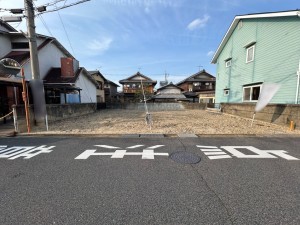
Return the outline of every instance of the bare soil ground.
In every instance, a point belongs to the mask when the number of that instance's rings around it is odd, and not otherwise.
[[[48,132],[38,132],[36,133],[59,134],[142,134],[149,133],[172,134],[188,133],[199,134],[234,134],[238,135],[249,134],[262,135],[285,134],[300,134],[300,131],[289,131],[288,126],[281,126],[260,121],[254,121],[252,128],[251,125],[251,119],[238,117],[226,114],[209,112],[202,110],[163,111],[159,112],[151,112],[153,123],[151,131],[145,120],[145,112],[130,110],[116,110],[107,110],[99,111],[95,113],[51,123]]]

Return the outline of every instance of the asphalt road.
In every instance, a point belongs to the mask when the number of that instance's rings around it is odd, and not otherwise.
[[[58,138],[52,137],[18,137],[0,139],[0,225],[13,224],[64,224],[161,224],[165,225],[188,224],[238,224],[300,224],[300,159],[300,138],[282,137],[262,138],[254,137],[211,137],[189,138],[95,138],[73,137]],[[188,164],[201,159],[200,163]]]

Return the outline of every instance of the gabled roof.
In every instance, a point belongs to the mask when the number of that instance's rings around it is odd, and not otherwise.
[[[114,86],[119,87],[121,87],[119,85],[107,79],[106,78],[106,82],[104,82]]]
[[[96,80],[91,76],[85,68],[81,67],[76,71],[76,72],[74,76],[70,77],[62,77],[61,74],[61,68],[52,68],[47,74],[44,79],[44,83],[47,84],[75,84],[78,79],[81,72],[96,86],[98,86],[98,84]]]
[[[38,36],[36,37],[45,39],[38,47],[38,51],[40,50],[49,44],[52,43],[57,46],[58,50],[59,49],[68,57],[74,58],[70,53],[69,51],[64,48],[56,38],[39,34],[36,35]],[[5,56],[2,58],[11,58],[15,60],[21,64],[22,65],[27,62],[30,58],[30,54],[29,51],[12,51]],[[25,36],[23,33],[19,32],[9,32],[8,35],[13,36],[20,36],[25,38]]]
[[[96,71],[88,71],[88,73],[92,76],[97,76],[97,75],[101,77],[104,81],[105,83],[106,79],[99,70],[94,70]]]
[[[16,32],[18,31],[7,23],[3,21],[0,19],[0,25],[5,28],[10,32]]]
[[[193,82],[208,81],[215,80],[215,77],[212,75],[208,73],[203,69],[203,70],[198,72],[183,80],[176,84],[176,85],[180,85],[186,82]]]
[[[254,14],[238,15],[235,17],[226,33],[221,42],[211,61],[211,63],[215,64],[216,63],[219,56],[230,37],[235,29],[240,20],[244,19],[263,18],[281,17],[296,16],[300,16],[300,10],[294,10],[292,11],[286,11],[276,12],[260,13]]]
[[[182,91],[185,89],[178,87],[180,86],[174,85],[171,81],[170,83],[157,89],[157,91],[168,88],[173,87],[178,89]]]
[[[152,79],[144,75],[139,72],[137,72],[137,73],[125,79],[119,81],[119,83],[123,84],[126,83],[141,82],[141,80],[142,79],[133,79],[136,77],[140,77],[145,78],[142,81],[142,82],[153,83],[151,84],[156,84],[157,82],[156,80],[152,80]]]
[[[11,52],[4,56],[3,58],[9,58],[13,59],[18,62],[18,63],[22,65],[27,61],[30,59],[30,52],[28,51],[11,51]],[[38,46],[38,51],[45,47],[45,46],[51,42],[53,41],[49,39],[46,39],[43,43]]]

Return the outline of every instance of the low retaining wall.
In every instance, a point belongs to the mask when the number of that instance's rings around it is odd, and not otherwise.
[[[299,129],[300,129],[300,122],[299,118],[300,114],[300,105],[293,104],[289,105],[285,104],[269,104],[261,111],[256,114],[255,119],[280,125],[289,125],[292,120],[296,126],[294,127]],[[237,104],[229,103],[221,103],[222,112],[230,114],[248,118],[252,118],[256,104],[244,103]],[[299,126],[297,127],[297,123]]]
[[[167,102],[162,103],[152,102],[148,102],[147,105],[149,111],[172,111],[188,109],[202,109],[202,110],[206,109],[207,105],[208,104],[202,103],[195,103],[179,102],[175,102],[165,103]],[[118,103],[114,104],[111,104],[107,105],[107,108],[112,109],[117,109],[136,110],[145,110],[145,104],[143,103]]]
[[[48,121],[49,123],[52,122],[68,118],[75,117],[88,114],[90,113],[94,113],[97,109],[97,105],[93,103],[84,103],[80,104],[60,104],[46,105]],[[26,119],[24,105],[19,105],[17,106],[13,106],[16,107],[19,132],[27,132]],[[30,118],[30,123],[32,128],[34,128],[35,123],[34,118],[34,113],[33,106],[29,106]],[[44,124],[42,124],[38,126],[44,126]]]

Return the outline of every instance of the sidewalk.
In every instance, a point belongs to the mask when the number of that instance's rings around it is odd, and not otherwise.
[[[15,130],[13,123],[13,122],[8,121],[8,122],[4,124],[2,120],[0,123],[0,137],[11,137],[16,135]]]

